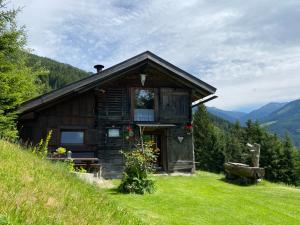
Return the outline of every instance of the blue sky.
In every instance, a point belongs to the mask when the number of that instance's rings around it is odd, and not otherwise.
[[[228,110],[239,110],[248,111],[269,102],[282,102],[300,98],[300,1],[296,0],[253,0],[249,1],[241,0],[220,0],[216,1],[208,0],[156,0],[148,1],[134,0],[130,1],[72,0],[15,0],[10,3],[13,7],[22,6],[23,10],[18,17],[19,25],[25,25],[28,36],[28,45],[36,54],[64,62],[88,71],[93,71],[93,64],[103,64],[106,68],[146,50],[150,50],[156,54],[218,88],[217,94],[219,98],[212,101],[208,105]]]

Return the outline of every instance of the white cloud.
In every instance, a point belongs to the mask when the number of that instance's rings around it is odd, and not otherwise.
[[[35,49],[36,53],[45,56],[59,60],[90,71],[94,64],[101,63],[107,67],[146,50],[150,50],[173,63],[194,74],[217,87],[219,98],[209,104],[226,109],[232,109],[263,104],[272,101],[285,101],[300,98],[298,87],[300,83],[300,28],[297,23],[300,19],[300,2],[291,0],[282,1],[270,0],[258,1],[228,0],[214,1],[179,1],[161,1],[157,0],[149,1],[105,1],[91,0],[87,1],[65,0],[15,0],[12,5],[25,7],[19,17],[19,22],[27,26],[30,47]]]

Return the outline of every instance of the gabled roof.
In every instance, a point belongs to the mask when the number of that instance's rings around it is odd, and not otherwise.
[[[70,94],[85,90],[93,87],[92,84],[101,84],[101,82],[111,78],[121,72],[144,61],[149,61],[159,65],[161,67],[175,74],[180,78],[192,84],[197,88],[206,92],[207,96],[215,93],[216,89],[212,86],[204,82],[192,75],[186,72],[161,58],[149,51],[146,51],[129,59],[122,62],[104,70],[99,73],[92,75],[80,80],[69,84],[61,88],[35,98],[23,103],[18,110],[21,112],[26,112],[37,108],[48,103],[66,96]]]

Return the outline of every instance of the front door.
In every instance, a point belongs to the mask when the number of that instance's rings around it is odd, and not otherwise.
[[[149,141],[153,141],[154,145],[154,146],[157,150],[157,157],[156,164],[156,168],[158,171],[162,171],[165,170],[165,162],[164,164],[165,154],[163,142],[163,134],[160,132],[150,132],[145,131],[143,136],[144,142]]]

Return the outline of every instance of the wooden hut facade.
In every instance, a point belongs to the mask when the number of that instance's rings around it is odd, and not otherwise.
[[[71,151],[73,157],[98,157],[102,166],[103,175],[108,177],[122,174],[123,160],[120,150],[130,149],[133,140],[139,138],[141,130],[145,140],[153,140],[160,151],[157,163],[157,169],[168,172],[179,171],[194,171],[194,158],[193,139],[190,127],[192,120],[192,104],[209,97],[215,93],[215,88],[160,58],[148,51],[102,71],[102,66],[97,66],[97,73],[79,81],[70,84],[62,88],[43,95],[24,103],[20,108],[19,127],[20,135],[23,140],[37,143],[40,139],[45,137],[48,131],[52,129],[52,136],[48,147],[53,151],[57,148],[62,146]]]

